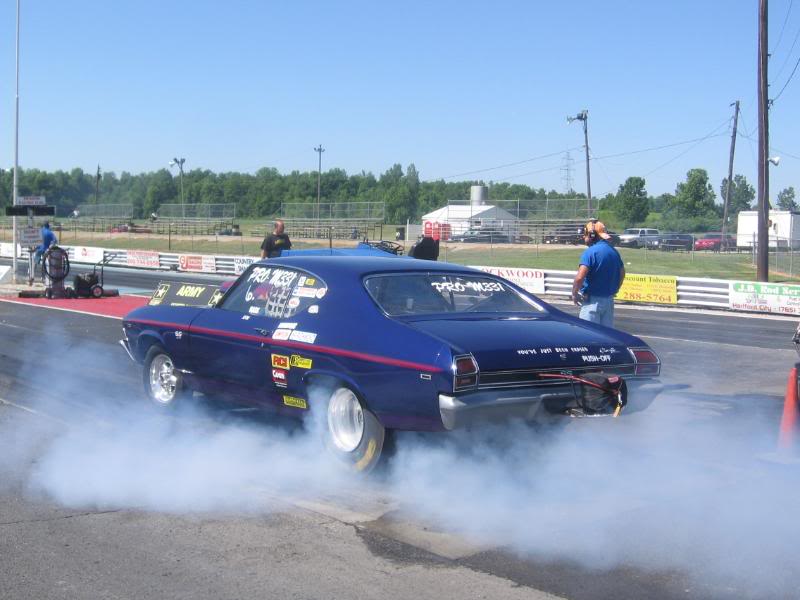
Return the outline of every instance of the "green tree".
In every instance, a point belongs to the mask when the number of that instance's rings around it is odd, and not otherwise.
[[[731,193],[728,206],[728,213],[732,216],[743,210],[750,210],[751,206],[756,194],[754,188],[749,184],[744,176],[738,174],[733,177],[733,184],[731,187]],[[727,192],[728,182],[727,178],[723,178],[720,191],[723,202]]]
[[[777,204],[780,209],[795,211],[798,207],[795,201],[795,193],[794,188],[791,186],[780,191],[777,196]]]
[[[157,213],[159,207],[165,203],[172,203],[176,202],[176,188],[171,173],[165,169],[162,169],[153,174],[148,183],[143,209],[146,216],[152,213]]]
[[[643,223],[649,214],[649,205],[644,178],[634,176],[629,178],[620,186],[616,196],[615,209],[618,217],[625,227],[636,224]]]
[[[675,196],[667,206],[667,210],[680,217],[700,217],[715,214],[715,194],[709,180],[706,169],[695,168],[688,171],[686,181],[678,184]]]

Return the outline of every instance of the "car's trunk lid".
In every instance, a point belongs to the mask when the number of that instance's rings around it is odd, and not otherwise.
[[[544,316],[540,318],[504,318],[424,319],[408,321],[409,325],[437,337],[452,346],[456,353],[471,353],[477,361],[481,372],[527,369],[576,368],[609,365],[632,364],[632,358],[627,349],[626,334],[616,335],[576,321],[563,321]]]

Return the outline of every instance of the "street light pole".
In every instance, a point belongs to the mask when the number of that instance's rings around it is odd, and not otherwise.
[[[589,155],[588,132],[588,110],[584,109],[574,117],[567,117],[568,124],[576,120],[582,121],[585,140],[586,181],[587,185],[587,220],[591,215],[591,191],[590,168]]]
[[[170,166],[175,166],[176,164],[179,168],[180,182],[180,190],[181,204],[185,203],[184,197],[183,176],[183,166],[185,162],[186,158],[174,158],[169,162]]]
[[[19,135],[19,87],[20,25],[20,0],[17,0],[16,25],[16,85],[15,108],[15,137],[14,160],[13,189],[13,197],[12,202],[15,207],[18,203],[18,178],[19,164],[18,157]],[[13,238],[12,242],[13,246],[13,261],[12,259],[13,280],[16,284],[17,278],[17,218],[15,215],[12,219]]]
[[[319,154],[318,173],[317,200],[316,220],[319,221],[320,215],[320,209],[321,187],[321,160],[322,154],[325,150],[320,143],[320,145],[313,149]]]

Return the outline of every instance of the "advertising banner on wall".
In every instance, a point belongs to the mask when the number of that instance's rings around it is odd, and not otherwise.
[[[216,261],[214,256],[208,255],[183,255],[179,255],[179,266],[180,270],[184,271],[203,272],[212,273],[216,272]]]
[[[104,252],[103,248],[93,247],[74,246],[73,249],[73,262],[90,263],[98,263],[104,259]]]
[[[618,300],[637,302],[668,304],[677,304],[677,278],[673,276],[627,274],[622,286],[616,296]]]
[[[734,281],[729,283],[729,305],[731,309],[786,314],[800,314],[800,285],[793,285],[787,284]]]
[[[256,258],[246,257],[234,257],[234,271],[236,275],[242,274],[250,265],[256,261]]]
[[[154,251],[136,250],[127,250],[127,265],[132,267],[145,268],[160,268],[159,253]]]
[[[545,294],[545,272],[537,269],[508,267],[474,266],[470,267],[504,278],[531,293],[536,294]]]
[[[0,242],[0,256],[5,257],[13,257],[14,248],[14,244],[10,242]],[[19,249],[17,254],[19,257]]]

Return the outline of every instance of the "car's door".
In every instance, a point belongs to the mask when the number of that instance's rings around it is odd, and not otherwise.
[[[226,295],[219,307],[206,311],[196,319],[191,328],[192,349],[198,373],[203,373],[217,381],[249,390],[247,402],[251,404],[280,404],[284,395],[297,387],[298,382],[289,375],[293,366],[295,374],[309,368],[312,362],[306,355],[289,350],[301,343],[312,343],[317,335],[298,326],[297,318],[307,311],[325,295],[327,289],[322,279],[298,269],[258,264],[249,268]]]
[[[240,277],[218,307],[213,307],[203,311],[192,322],[189,332],[193,371],[196,377],[219,384],[263,389],[267,381],[268,342],[272,331],[272,320],[266,315],[271,269],[254,265]],[[248,402],[258,400],[248,394]]]

